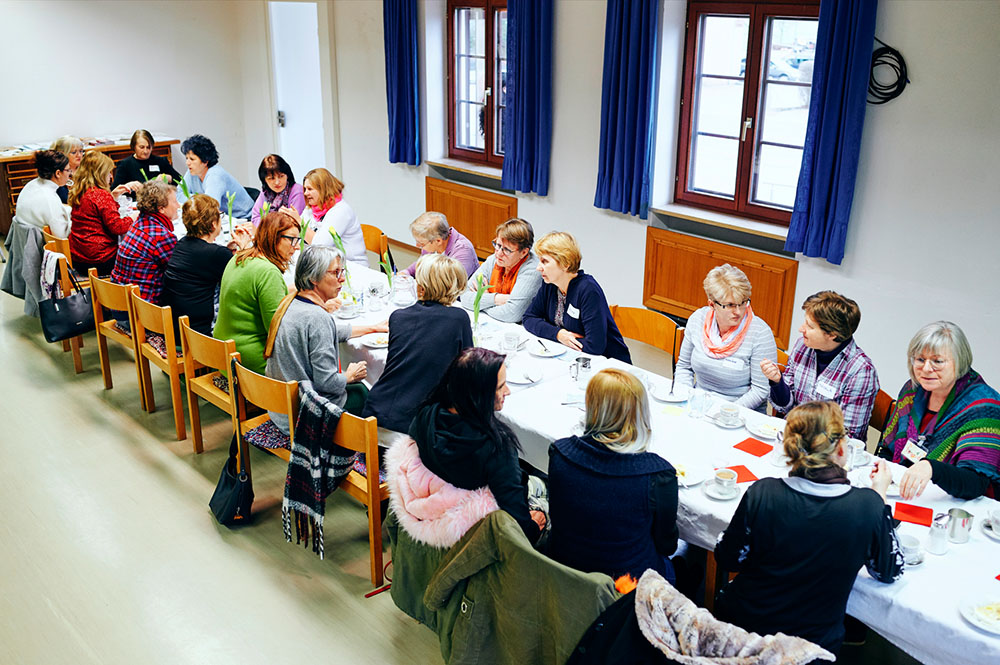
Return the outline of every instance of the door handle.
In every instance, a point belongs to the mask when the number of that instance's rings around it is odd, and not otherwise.
[[[277,122],[278,126],[284,128],[286,125],[286,116],[284,111],[279,110],[277,113]]]

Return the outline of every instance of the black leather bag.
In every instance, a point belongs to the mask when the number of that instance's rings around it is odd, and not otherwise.
[[[94,330],[95,326],[92,303],[89,289],[83,289],[73,272],[66,267],[76,291],[61,298],[53,298],[39,301],[39,314],[44,337],[48,343],[63,341]]]
[[[254,496],[251,478],[244,468],[243,464],[239,464],[237,458],[238,435],[234,433],[230,448],[229,456],[223,468],[215,490],[209,504],[212,511],[219,523],[226,526],[237,526],[249,522]]]

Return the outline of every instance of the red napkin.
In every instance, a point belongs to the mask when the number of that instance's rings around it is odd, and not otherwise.
[[[903,521],[925,526],[930,526],[933,518],[933,510],[927,507],[917,506],[901,502],[895,504],[894,518]]]
[[[751,437],[734,446],[734,447],[757,457],[761,457],[767,454],[773,450],[773,446]]]
[[[737,473],[737,483],[740,483],[759,480],[745,465],[736,465],[734,466],[727,467]]]

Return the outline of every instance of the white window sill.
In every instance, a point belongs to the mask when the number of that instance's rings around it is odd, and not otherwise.
[[[748,219],[684,205],[670,203],[650,208],[653,213],[686,219],[695,222],[742,232],[782,241],[786,240],[788,231],[786,227],[771,223]]]
[[[426,163],[430,166],[438,168],[466,173],[500,181],[502,176],[502,169],[481,164],[473,163],[446,157],[440,157],[433,160],[427,160]]]

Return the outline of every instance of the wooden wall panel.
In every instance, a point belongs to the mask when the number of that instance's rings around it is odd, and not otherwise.
[[[500,223],[517,216],[517,198],[483,190],[436,178],[426,177],[425,210],[440,212],[446,216],[450,224],[471,241],[481,260],[494,253],[492,242],[495,238],[495,230]]]
[[[739,268],[746,273],[752,284],[752,304],[755,314],[768,323],[775,335],[779,348],[788,349],[793,311],[798,264],[795,260],[656,228],[648,227],[647,232],[643,301],[647,307],[686,318],[697,309],[708,304],[702,283],[711,268],[727,263]]]

